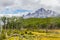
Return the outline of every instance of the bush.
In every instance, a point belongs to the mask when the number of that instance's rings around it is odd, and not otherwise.
[[[32,32],[27,33],[30,35],[33,35]]]
[[[6,36],[3,32],[0,36],[0,40],[6,39]]]

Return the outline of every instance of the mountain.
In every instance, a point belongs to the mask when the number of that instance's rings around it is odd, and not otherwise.
[[[51,17],[55,17],[59,15],[57,12],[51,10],[47,10],[43,8],[41,8],[37,10],[33,13],[28,13],[28,14],[23,16],[23,18],[42,18]]]

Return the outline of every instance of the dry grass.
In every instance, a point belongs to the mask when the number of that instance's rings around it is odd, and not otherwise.
[[[8,40],[60,40],[60,30],[48,30],[53,33],[43,33],[35,32],[31,31],[31,33],[34,35],[24,34],[24,36],[22,37],[18,36],[14,36],[7,39]],[[26,31],[29,32],[30,32],[30,31]]]

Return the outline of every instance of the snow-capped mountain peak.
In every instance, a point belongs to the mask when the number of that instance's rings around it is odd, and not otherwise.
[[[30,17],[37,18],[43,18],[50,17],[54,17],[58,15],[57,12],[51,10],[47,10],[43,8],[41,8],[37,10],[33,13],[28,13],[26,16],[25,14],[23,18],[32,18]]]

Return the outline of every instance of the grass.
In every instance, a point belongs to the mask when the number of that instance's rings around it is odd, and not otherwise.
[[[6,40],[19,40],[19,37],[17,36],[13,36],[15,37],[11,37],[8,39]]]
[[[39,31],[22,30],[21,32],[20,30],[15,30],[12,32],[12,34],[10,32],[7,31],[8,32],[8,34],[10,37],[9,37],[6,39],[5,40],[60,40],[60,30],[47,30],[50,31],[47,33],[46,32],[41,32],[41,30]],[[12,35],[12,34],[19,34],[19,35]],[[44,31],[43,29],[42,31]],[[10,35],[12,35],[11,37]]]

